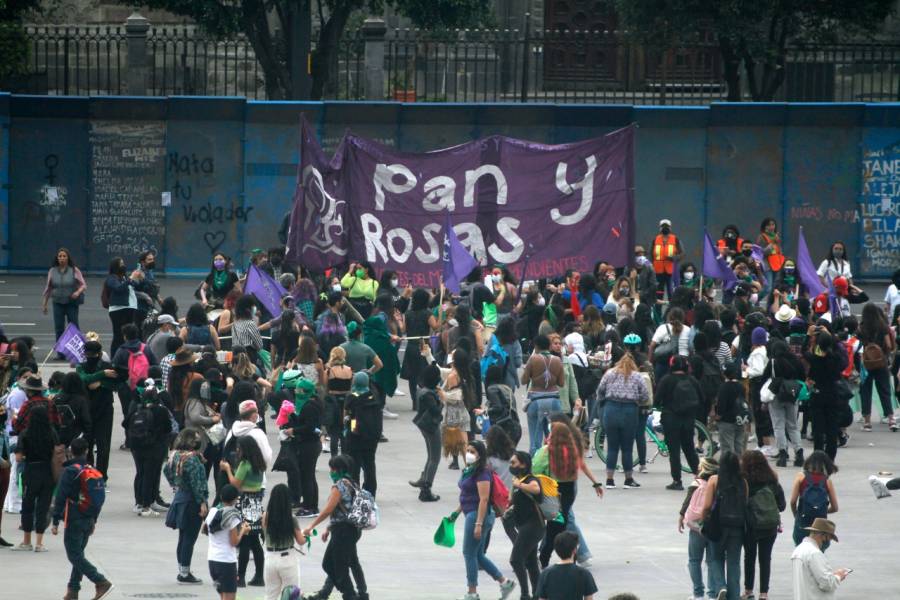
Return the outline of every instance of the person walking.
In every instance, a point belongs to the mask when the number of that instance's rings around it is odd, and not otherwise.
[[[747,376],[749,381],[750,401],[753,412],[756,438],[758,447],[768,456],[775,456],[776,452],[770,443],[774,435],[770,414],[767,406],[768,402],[763,402],[762,387],[768,381],[766,377],[767,371],[770,371],[767,345],[769,341],[768,332],[762,327],[754,327],[751,333],[751,349],[747,362]]]
[[[52,300],[55,335],[57,341],[65,330],[67,323],[79,326],[79,306],[83,304],[87,287],[82,273],[76,266],[68,249],[61,247],[57,252],[53,262],[48,272],[43,295],[42,312],[47,315],[48,305]],[[68,360],[61,353],[57,353],[57,360]]]
[[[871,422],[872,393],[873,383],[878,393],[883,414],[888,420],[889,429],[895,433],[898,429],[891,401],[889,365],[897,347],[897,343],[883,311],[874,303],[869,302],[863,308],[859,331],[859,339],[862,350],[861,362],[864,368],[859,390],[863,420],[863,430],[868,432],[872,431]]]
[[[633,478],[633,455],[635,432],[638,422],[639,407],[649,404],[650,395],[644,377],[640,374],[631,354],[626,352],[615,365],[604,374],[597,389],[598,399],[604,404],[603,413],[603,426],[608,446],[606,462],[606,489],[612,489],[616,487],[614,476],[620,450],[622,455],[622,465],[625,475],[624,487],[628,489],[641,487]]]
[[[839,508],[834,482],[829,477],[838,471],[837,467],[825,452],[818,450],[812,453],[805,461],[802,472],[797,473],[792,486],[790,504],[795,520],[793,531],[793,540],[796,545],[800,544],[804,536],[803,531],[818,518],[826,518],[829,514],[836,513]],[[827,549],[827,543],[821,550]]]
[[[426,450],[426,462],[418,480],[410,481],[410,485],[420,489],[419,500],[423,502],[434,502],[441,498],[431,492],[441,455],[441,429],[443,402],[443,391],[440,387],[441,379],[441,373],[439,368],[435,363],[426,367],[420,376],[419,386],[416,386],[418,396],[415,403],[417,411],[413,421],[424,438]],[[415,302],[415,293],[412,300]]]
[[[726,587],[718,592],[717,600],[738,600],[740,596],[741,564],[741,552],[745,532],[749,487],[742,474],[739,459],[735,453],[726,452],[721,455],[718,473],[710,478],[705,490],[704,503],[700,519],[704,524],[703,532],[714,541],[713,554],[717,571],[715,581],[725,582]]]
[[[793,573],[793,600],[828,600],[835,597],[837,589],[851,571],[847,569],[833,570],[824,554],[824,549],[831,541],[839,542],[835,532],[835,524],[828,519],[818,518],[805,530],[808,534],[793,552],[791,557]]]
[[[135,465],[134,488],[135,507],[133,511],[141,517],[157,517],[160,513],[156,510],[164,507],[155,504],[158,494],[160,477],[172,428],[170,414],[166,407],[161,404],[158,392],[152,379],[145,379],[140,382],[145,389],[142,395],[133,403],[131,413],[125,418],[125,426],[129,442],[129,446]]]
[[[833,462],[836,456],[841,428],[842,417],[848,408],[849,398],[841,395],[841,389],[838,384],[848,364],[848,357],[842,346],[836,343],[834,337],[822,326],[810,327],[809,335],[814,338],[810,343],[811,350],[804,352],[804,358],[809,366],[807,383],[810,388],[810,400],[807,410],[811,415],[814,443],[815,450],[824,450]]]
[[[417,388],[423,372],[428,365],[421,351],[424,345],[428,345],[428,337],[431,332],[431,328],[429,322],[432,312],[429,308],[430,296],[429,292],[422,288],[416,288],[412,294],[409,308],[404,316],[406,328],[406,334],[410,339],[407,344],[402,363],[400,377],[408,381],[413,410],[416,410],[418,399]]]
[[[82,577],[85,577],[95,585],[96,592],[93,600],[101,600],[109,595],[114,586],[85,556],[85,549],[91,536],[94,532],[99,515],[106,496],[106,492],[102,474],[90,465],[86,459],[88,444],[83,438],[76,438],[72,443],[70,448],[73,458],[65,462],[59,481],[53,509],[51,533],[57,536],[60,521],[64,522],[64,541],[67,557],[72,567],[66,593],[62,600],[77,600],[81,586]]]
[[[750,450],[744,452],[741,458],[742,472],[749,486],[748,509],[748,526],[744,541],[744,599],[753,597],[755,577],[755,565],[758,555],[759,567],[759,600],[767,600],[768,596],[771,570],[772,552],[777,536],[781,528],[780,514],[786,507],[784,491],[778,481],[778,477],[769,464],[767,459],[761,452]]]
[[[55,482],[52,470],[55,449],[59,441],[56,431],[51,423],[48,407],[38,404],[31,412],[25,430],[19,435],[15,452],[17,463],[23,463],[22,479],[24,489],[21,513],[21,528],[23,532],[23,541],[10,549],[14,551],[26,551],[43,552],[48,551],[43,543]],[[35,544],[32,546],[32,533],[35,533]]]
[[[76,372],[87,389],[87,396],[91,419],[91,434],[87,437],[88,447],[88,460],[104,475],[104,479],[108,480],[109,459],[114,418],[113,393],[117,386],[117,374],[110,363],[102,359],[102,345],[96,341],[87,341],[84,346],[85,357],[83,362],[76,366]]]
[[[221,505],[211,509],[206,517],[202,526],[203,532],[208,535],[208,563],[210,575],[221,600],[235,600],[238,585],[237,570],[237,554],[235,550],[250,530],[250,524],[242,522],[240,510],[235,506],[239,497],[238,489],[231,485],[226,485],[221,491]]]
[[[343,347],[336,346],[330,349],[329,359],[324,372],[325,399],[323,413],[323,423],[329,436],[330,454],[337,455],[345,449],[343,416],[346,400],[352,386],[353,371],[346,363],[347,355]]]
[[[304,538],[309,539],[317,525],[329,520],[328,528],[319,538],[328,544],[322,559],[322,567],[328,577],[326,587],[331,583],[342,595],[343,600],[369,600],[363,571],[358,558],[357,545],[361,535],[361,530],[347,521],[355,495],[359,493],[358,480],[351,475],[359,470],[349,455],[336,455],[329,460],[329,475],[333,484],[325,505],[320,513],[301,533]],[[329,594],[320,592],[312,596],[323,600],[327,599]]]
[[[669,451],[670,472],[673,481],[665,488],[671,490],[683,490],[681,464],[681,455],[683,451],[691,472],[697,473],[699,463],[694,440],[694,419],[697,409],[700,405],[703,393],[699,383],[688,371],[688,359],[682,356],[674,356],[671,362],[670,372],[659,381],[655,395],[655,402],[662,408],[661,421]]]
[[[176,554],[179,572],[177,582],[183,584],[199,584],[203,582],[194,576],[190,570],[193,551],[203,521],[208,513],[208,497],[207,474],[202,461],[202,449],[203,443],[201,431],[191,428],[187,428],[180,431],[173,444],[173,451],[164,468],[164,473],[169,483],[175,490],[175,495],[166,516],[166,526],[179,531]]]
[[[735,360],[726,364],[724,371],[725,381],[720,387],[716,397],[715,416],[719,437],[719,443],[721,452],[730,451],[739,455],[743,453],[746,445],[746,434],[745,427],[749,422],[750,414],[746,396],[746,389],[741,381],[742,377],[741,364]]]
[[[266,468],[266,462],[255,440],[249,436],[237,437],[236,469],[226,460],[220,461],[220,469],[227,475],[228,483],[240,492],[237,506],[243,523],[248,525],[249,529],[243,536],[239,546],[237,576],[237,587],[264,585],[264,557],[260,537],[262,530],[263,501],[264,493],[263,485]],[[246,582],[246,571],[252,551],[255,567],[255,574],[252,580]]]
[[[788,450],[789,444],[793,452],[793,466],[798,467],[803,465],[804,459],[798,419],[798,399],[790,390],[796,390],[799,396],[800,382],[806,379],[805,369],[802,363],[791,351],[787,343],[781,340],[774,340],[771,345],[772,357],[765,371],[765,377],[772,381],[779,391],[767,407],[774,431],[778,452],[776,466],[786,468],[789,457]]]
[[[354,373],[351,392],[347,399],[345,421],[348,426],[347,444],[349,456],[353,458],[354,468],[352,472],[354,480],[359,480],[359,469],[362,469],[364,480],[362,487],[375,497],[377,490],[377,482],[375,456],[383,428],[383,420],[382,405],[370,390],[369,377],[365,372]]]
[[[467,593],[463,596],[463,600],[480,600],[477,591],[479,570],[484,570],[489,576],[500,584],[501,600],[505,600],[512,592],[515,586],[515,582],[504,577],[498,568],[485,554],[486,543],[494,524],[495,514],[490,502],[492,474],[487,465],[486,447],[479,441],[471,441],[467,447],[465,457],[466,467],[463,471],[458,485],[460,490],[458,507],[451,513],[450,520],[454,521],[462,513],[465,521],[464,528],[463,555],[466,569]]]
[[[292,462],[297,467],[288,471],[289,479],[295,501],[301,501],[297,516],[305,518],[315,517],[319,511],[319,491],[315,476],[316,463],[322,451],[321,432],[321,418],[323,406],[316,392],[316,388],[313,382],[302,377],[294,380],[294,411],[289,415],[287,423],[280,430],[286,438],[282,443],[287,444],[292,454]]]
[[[509,560],[518,581],[521,598],[530,598],[529,591],[537,593],[540,570],[538,560],[538,547],[545,534],[545,518],[540,508],[543,492],[540,481],[532,474],[532,457],[527,451],[516,451],[509,461],[509,469],[512,476],[512,489],[510,501],[510,508],[503,516],[504,523],[510,522],[514,525],[515,537]]]
[[[576,564],[576,559],[579,543],[578,535],[571,532],[565,532],[556,537],[554,544],[554,549],[561,560],[557,564],[542,571],[534,597],[543,600],[591,600],[597,591],[597,587],[593,577],[587,569]],[[619,600],[628,600],[637,598],[630,595],[620,594],[610,599],[623,597]]]
[[[115,356],[116,352],[123,341],[122,328],[123,326],[134,322],[137,308],[137,301],[134,286],[144,275],[137,269],[128,276],[124,260],[120,257],[115,257],[110,262],[107,276],[101,296],[101,302],[108,311],[112,329],[112,340],[110,346],[110,356]]]
[[[524,408],[528,418],[529,436],[529,450],[533,454],[542,446],[549,420],[550,413],[562,411],[559,389],[564,383],[565,374],[562,361],[550,353],[550,340],[548,336],[538,335],[534,341],[534,351],[526,363],[521,376],[521,382],[528,386],[527,402]]]
[[[284,484],[278,484],[271,489],[268,503],[262,518],[263,535],[266,547],[265,568],[265,600],[280,600],[284,589],[294,586],[299,587],[299,564],[297,558],[300,552],[295,552],[295,547],[302,547],[305,542],[299,522],[292,513],[290,489]]]
[[[704,458],[700,460],[699,472],[687,489],[687,493],[679,514],[678,525],[678,533],[683,533],[686,525],[688,529],[688,568],[692,583],[693,591],[691,598],[695,600],[704,600],[704,588],[708,593],[709,598],[715,598],[726,583],[722,580],[717,580],[720,569],[715,557],[713,542],[701,533],[702,523],[701,519],[705,496],[705,492],[709,479],[718,472],[718,462],[712,458]],[[704,555],[707,563],[707,579],[705,589],[702,571]]]

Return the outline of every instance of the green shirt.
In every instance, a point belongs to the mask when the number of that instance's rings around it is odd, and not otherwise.
[[[369,346],[362,342],[351,340],[340,345],[346,352],[346,364],[351,367],[353,373],[355,373],[369,369],[374,365],[375,351]]]
[[[360,279],[349,273],[341,279],[341,286],[348,290],[350,299],[363,298],[374,302],[379,285],[377,280],[371,279]]]
[[[234,478],[241,481],[241,490],[248,492],[259,492],[262,488],[263,476],[262,472],[255,471],[249,461],[244,460],[240,462],[234,474]]]

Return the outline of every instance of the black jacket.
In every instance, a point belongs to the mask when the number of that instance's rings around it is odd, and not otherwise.
[[[421,430],[428,433],[432,433],[438,429],[442,420],[442,405],[436,391],[426,388],[420,388],[417,394],[417,412],[412,422],[417,425]]]
[[[322,403],[317,399],[311,399],[305,403],[299,414],[291,413],[287,424],[282,429],[289,428],[293,428],[293,441],[296,443],[301,443],[319,440],[322,417]]]
[[[89,402],[84,396],[76,395],[70,395],[61,393],[54,398],[57,410],[60,416],[61,423],[59,429],[60,442],[68,447],[74,439],[82,435],[86,438],[90,438],[92,433],[92,421]]]

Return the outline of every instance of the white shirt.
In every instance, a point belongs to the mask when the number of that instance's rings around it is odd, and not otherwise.
[[[747,363],[748,367],[747,372],[747,376],[751,378],[763,376],[768,363],[767,351],[765,346],[760,346],[753,349],[749,355]]]
[[[689,356],[690,352],[690,329],[683,325],[678,341],[678,354],[682,356]],[[671,324],[665,323],[658,326],[651,339],[657,346],[670,338],[673,334]]]
[[[889,321],[893,319],[894,310],[900,303],[900,290],[895,284],[891,284],[888,288],[884,299],[885,303],[889,305],[888,318]]]
[[[849,280],[852,276],[851,270],[849,262],[843,259],[836,259],[835,263],[829,262],[828,259],[822,261],[816,273],[821,277],[827,279],[829,275],[832,281],[839,276],[843,276]]]
[[[794,550],[791,558],[793,571],[793,600],[827,600],[835,597],[835,593],[840,583],[839,579],[835,576],[824,554],[811,538],[807,537]]]
[[[233,563],[238,561],[237,548],[231,544],[230,531],[241,524],[240,512],[233,507],[227,507],[221,508],[215,507],[210,509],[205,521],[208,528],[217,514],[221,509],[227,511],[223,516],[221,529],[214,533],[210,531],[208,538],[208,560],[218,562]]]

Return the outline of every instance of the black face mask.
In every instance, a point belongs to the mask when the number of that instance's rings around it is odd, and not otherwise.
[[[272,257],[270,260],[271,264],[276,267],[281,265],[283,260],[279,257]]]
[[[145,265],[145,270],[153,270],[155,267],[155,262],[150,262]]]
[[[746,250],[746,249],[742,251],[742,254],[747,257],[751,257],[753,252],[752,249]]]
[[[661,228],[661,232],[663,235],[667,235],[669,234],[671,230],[670,227],[666,226],[665,226]]]
[[[125,275],[127,271],[125,266],[123,265],[119,267],[118,266],[117,273],[119,276],[123,276]]]
[[[509,470],[512,475],[518,477],[520,477],[526,474],[526,469],[523,467],[510,467]]]

